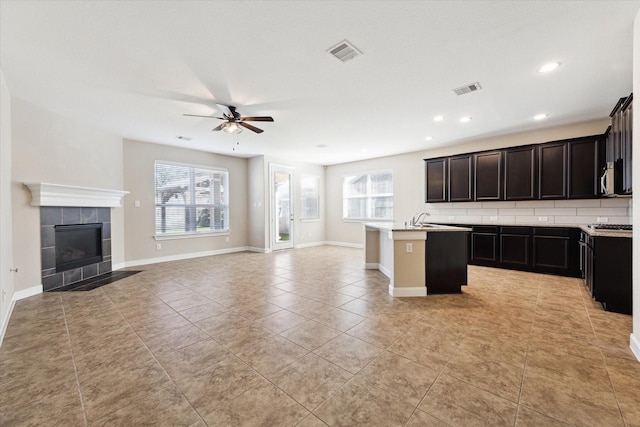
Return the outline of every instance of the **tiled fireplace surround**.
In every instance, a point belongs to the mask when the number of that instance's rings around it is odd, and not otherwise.
[[[111,255],[111,213],[109,207],[61,207],[41,206],[40,212],[41,257],[42,265],[42,282],[44,292],[48,291],[106,273],[111,272],[112,268]],[[56,274],[55,249],[55,225],[93,224],[93,223],[102,223],[102,250],[103,262],[92,264],[62,272]]]

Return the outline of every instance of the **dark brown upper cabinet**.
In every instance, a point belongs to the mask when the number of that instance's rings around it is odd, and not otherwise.
[[[443,202],[447,200],[446,187],[447,158],[439,158],[437,159],[431,159],[425,160],[426,177],[425,190],[425,202]]]
[[[527,146],[525,147],[511,148],[504,151],[504,169],[505,179],[504,200],[532,200],[537,198],[537,170],[536,163],[537,159],[535,146]]]
[[[559,199],[566,198],[567,194],[567,145],[564,143],[546,143],[538,146],[538,193],[540,199]]]
[[[474,154],[475,200],[483,201],[496,200],[502,200],[502,151],[491,151]]]
[[[567,143],[568,149],[568,198],[579,199],[594,198],[600,195],[599,189],[600,173],[601,166],[600,159],[604,159],[604,151],[603,156],[599,156],[599,151],[604,147],[597,137],[588,137],[571,140]]]
[[[455,156],[449,158],[448,177],[448,200],[452,202],[471,201],[473,200],[473,155],[468,154],[466,155]]]
[[[621,190],[620,194],[624,194],[628,195],[632,194],[632,135],[633,113],[633,107],[632,103],[633,99],[633,93],[627,99],[622,107],[621,114],[623,118],[622,123],[620,146],[620,156],[622,160],[622,174]]]

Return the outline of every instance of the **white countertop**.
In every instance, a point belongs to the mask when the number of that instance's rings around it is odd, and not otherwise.
[[[373,228],[385,231],[402,232],[414,232],[418,231],[427,232],[441,232],[445,231],[462,232],[468,232],[473,230],[470,228],[454,226],[438,224],[424,224],[424,226],[410,227],[400,223],[384,222],[380,222],[378,223],[364,223],[365,227]]]

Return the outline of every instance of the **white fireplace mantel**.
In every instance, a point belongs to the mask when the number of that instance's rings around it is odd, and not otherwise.
[[[64,185],[45,183],[23,183],[30,189],[32,196],[31,206],[38,206],[84,207],[122,207],[122,197],[130,192],[117,190],[92,188]]]

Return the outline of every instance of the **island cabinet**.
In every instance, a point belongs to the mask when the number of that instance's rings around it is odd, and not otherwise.
[[[500,266],[504,268],[527,271],[531,270],[532,264],[531,247],[532,249],[532,231],[530,227],[512,226],[504,226],[500,228],[500,233],[499,237],[500,245],[499,251],[500,255]]]
[[[502,184],[503,180],[502,165],[502,161],[503,151],[491,151],[489,152],[483,152],[474,154],[474,172],[475,194],[475,200],[481,201],[502,200]]]
[[[508,149],[504,151],[504,185],[504,200],[532,200],[537,198],[537,151],[535,146],[527,146]]]
[[[538,193],[539,199],[562,199],[567,197],[567,145],[561,142],[559,143],[546,143],[538,146]]]
[[[455,156],[448,158],[448,200],[452,202],[471,201],[474,199],[473,190],[473,157],[470,153],[465,155]]]
[[[429,203],[438,202],[443,202],[447,201],[447,184],[446,180],[447,168],[447,158],[439,158],[433,159],[425,160],[426,179],[425,188],[425,201]]]
[[[579,198],[583,199],[600,197],[600,192],[599,184],[600,178],[600,171],[604,165],[604,145],[599,137],[588,137],[571,140],[567,143],[568,153],[568,198],[574,199]]]

